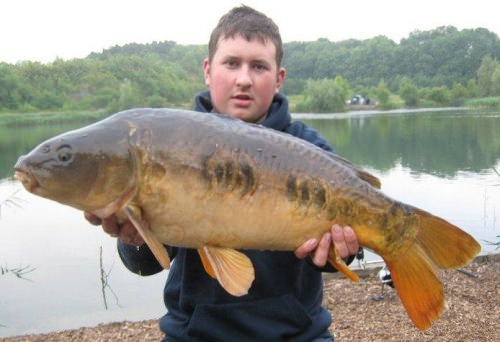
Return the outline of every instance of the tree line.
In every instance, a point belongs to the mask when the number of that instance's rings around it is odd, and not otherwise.
[[[347,99],[355,93],[361,93],[375,100],[381,107],[390,108],[397,97],[405,106],[439,105],[460,105],[462,100],[478,97],[500,97],[500,41],[497,35],[483,28],[459,30],[452,26],[444,26],[428,31],[414,31],[397,44],[383,35],[364,40],[350,40],[335,42],[324,39],[308,42],[292,42],[284,44],[285,54],[283,63],[288,75],[282,90],[295,99],[296,111],[332,112],[342,110]],[[111,112],[137,106],[191,108],[194,94],[205,89],[201,67],[203,60],[208,54],[206,45],[180,45],[172,41],[164,41],[147,44],[129,44],[110,48],[98,53],[92,53],[85,58],[67,60],[57,59],[47,64],[31,61],[22,61],[15,64],[0,63],[0,112],[22,112],[56,110],[104,110]]]

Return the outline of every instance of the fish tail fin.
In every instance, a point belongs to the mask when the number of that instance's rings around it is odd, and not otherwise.
[[[454,225],[440,218],[419,209],[415,208],[415,212],[419,215],[421,223],[414,244],[398,256],[385,261],[391,273],[391,277],[406,310],[417,328],[424,330],[431,326],[432,322],[438,318],[444,307],[444,296],[442,283],[439,279],[438,268],[444,269],[457,268],[467,264],[480,250],[480,246],[474,238]]]
[[[481,246],[472,236],[445,220],[420,209],[415,209],[415,212],[420,216],[421,224],[419,232],[417,237],[417,241],[422,247],[433,262],[439,267],[443,269],[452,269],[464,266],[474,258],[479,253]]]
[[[393,260],[385,260],[395,287],[398,293],[402,303],[411,319],[417,328],[421,330],[429,328],[434,320],[438,318],[444,307],[444,298],[443,287],[437,273],[437,268],[427,256],[424,250],[417,244],[411,247],[402,255]]]

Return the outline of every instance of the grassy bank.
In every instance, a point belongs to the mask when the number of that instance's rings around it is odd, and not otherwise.
[[[18,126],[35,124],[40,125],[57,123],[78,122],[78,121],[85,122],[96,121],[105,117],[109,114],[104,111],[64,111],[62,112],[47,112],[25,113],[0,113],[0,126]]]
[[[499,109],[500,107],[500,97],[485,97],[487,98],[482,98],[472,99],[466,100],[464,104],[465,107],[473,108],[490,109]]]
[[[108,111],[102,110],[97,110],[93,111],[54,111],[29,113],[15,112],[17,113],[10,112],[0,113],[0,126],[18,126],[35,124],[40,125],[56,123],[79,122],[90,122],[99,120],[109,115]],[[500,97],[488,97],[484,98],[468,99],[462,103],[462,107],[491,110],[492,109],[500,109]],[[298,103],[304,101],[304,95],[293,95],[289,96],[290,106],[290,111],[294,112]],[[391,100],[391,108],[383,108],[386,109],[405,108],[404,104],[397,96]],[[189,105],[181,108],[190,108]]]

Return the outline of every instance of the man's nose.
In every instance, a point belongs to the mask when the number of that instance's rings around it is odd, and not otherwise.
[[[250,75],[251,70],[250,66],[246,65],[242,65],[242,66],[238,71],[236,82],[236,85],[240,87],[246,87],[251,86],[252,82],[251,73]]]

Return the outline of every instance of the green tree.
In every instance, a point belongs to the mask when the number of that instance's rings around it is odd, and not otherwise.
[[[290,76],[285,83],[282,90],[289,95],[310,93],[312,88],[319,86],[317,98],[301,105],[306,106],[323,107],[322,112],[340,108],[340,102],[337,98],[343,89],[326,89],[310,81],[333,80],[339,77],[360,93],[378,98],[379,103],[384,100],[375,94],[383,79],[389,93],[399,93],[402,89],[408,106],[418,105],[418,88],[423,95],[424,105],[436,100],[442,93],[443,89],[433,92],[434,87],[446,87],[450,93],[450,99],[457,103],[457,98],[466,99],[481,96],[498,96],[500,86],[497,68],[500,57],[500,41],[497,35],[485,29],[474,29],[458,30],[451,26],[444,26],[428,31],[415,31],[397,44],[383,35],[365,40],[352,39],[336,42],[323,38],[310,42],[291,42],[284,45],[285,52],[283,64]],[[191,106],[193,95],[204,88],[200,65],[207,52],[207,45],[179,45],[171,41],[146,44],[133,43],[122,46],[115,46],[100,53],[92,53],[87,58],[64,61],[60,58],[49,64],[28,61],[12,64],[0,63],[0,110],[19,110],[23,111],[73,109],[84,110],[119,108],[126,105],[165,106]],[[456,88],[456,84],[463,84],[467,90]],[[330,94],[323,100],[319,94]],[[416,87],[408,91],[410,85]]]
[[[477,71],[477,79],[478,91],[479,95],[484,97],[491,96],[493,92],[492,85],[492,75],[494,74],[495,70],[498,66],[498,62],[489,55],[486,55],[482,60],[481,64]]]
[[[491,76],[491,96],[500,96],[500,65],[498,62],[497,65],[492,75]]]
[[[5,63],[0,63],[0,109],[7,109],[12,110],[18,108],[20,99],[19,86],[19,78],[15,74],[15,69],[9,65]]]
[[[389,102],[390,92],[384,80],[381,80],[378,85],[376,93],[377,100],[381,108],[388,108],[389,106]]]
[[[453,105],[457,106],[461,105],[465,98],[469,97],[468,96],[467,88],[465,87],[460,83],[455,82],[451,90],[450,95],[451,96],[450,100],[451,100]]]
[[[441,105],[441,106],[450,104],[450,93],[449,91],[446,87],[443,86],[439,87],[432,87],[429,91],[426,98],[431,101],[437,105]]]
[[[477,96],[477,84],[475,80],[474,79],[470,79],[467,83],[466,90],[467,88],[467,97],[472,98]]]
[[[350,89],[348,82],[339,76],[332,79],[308,80],[306,86],[306,104],[305,108],[310,111],[319,113],[338,112],[343,111]]]
[[[399,92],[400,97],[401,97],[407,106],[412,107],[417,106],[418,104],[418,90],[416,86],[412,83],[409,81],[405,81],[401,86]]]
[[[453,85],[451,92],[452,97],[455,99],[461,99],[467,97],[467,88],[466,88],[460,83],[455,82]]]
[[[120,86],[120,95],[118,101],[118,110],[122,110],[135,107],[141,106],[139,92],[137,88],[131,80],[125,79]]]

